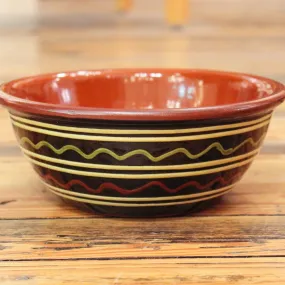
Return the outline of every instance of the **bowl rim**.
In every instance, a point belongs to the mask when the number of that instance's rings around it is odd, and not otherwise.
[[[261,76],[245,73],[205,69],[162,68],[114,68],[116,69],[78,70],[48,73],[24,77],[7,82],[0,85],[0,103],[9,109],[27,113],[57,117],[90,119],[121,120],[126,121],[130,120],[141,121],[197,120],[245,116],[254,115],[272,110],[285,99],[285,85],[280,82]],[[8,94],[5,90],[8,85],[26,80],[43,79],[51,79],[61,73],[68,75],[79,72],[109,74],[122,74],[132,72],[139,72],[184,73],[201,73],[214,74],[222,76],[228,76],[247,80],[252,82],[256,80],[264,82],[274,87],[274,92],[270,95],[266,97],[249,101],[232,104],[211,106],[207,107],[171,109],[158,109],[138,110],[88,107],[79,106],[73,107],[56,104],[38,102],[21,98]]]

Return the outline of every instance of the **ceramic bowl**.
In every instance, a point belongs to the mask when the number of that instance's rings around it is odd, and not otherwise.
[[[114,216],[133,217],[156,216],[170,216],[184,214],[204,207],[216,198],[229,192],[238,182],[249,167],[260,149],[269,125],[273,109],[285,99],[284,85],[266,78],[244,74],[202,70],[158,69],[133,69],[131,70],[114,70],[80,71],[50,74],[19,79],[2,85],[1,89],[0,100],[8,109],[18,142],[26,158],[30,161],[43,183],[50,191],[66,200],[85,205],[96,212]]]

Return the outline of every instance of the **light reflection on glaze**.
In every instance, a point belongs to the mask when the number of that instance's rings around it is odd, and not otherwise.
[[[21,97],[40,102],[47,102],[63,106],[78,107],[87,107],[103,109],[142,110],[185,109],[218,106],[239,103],[266,97],[274,92],[274,85],[262,81],[254,78],[238,77],[222,74],[207,73],[198,71],[194,72],[181,71],[181,72],[147,70],[123,72],[119,70],[105,70],[100,71],[90,71],[64,72],[55,74],[48,79],[44,78],[28,79],[14,83],[12,87],[15,95]]]

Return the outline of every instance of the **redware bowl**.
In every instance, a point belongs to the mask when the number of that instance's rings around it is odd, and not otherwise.
[[[169,216],[183,214],[205,207],[212,200],[226,193],[236,185],[248,168],[261,147],[269,124],[273,109],[285,99],[284,85],[266,78],[245,74],[203,70],[157,69],[118,70],[80,71],[50,74],[24,78],[1,85],[0,102],[8,108],[19,144],[24,154],[31,163],[42,181],[52,192],[67,200],[87,206],[97,212],[113,216],[141,217],[148,216]]]

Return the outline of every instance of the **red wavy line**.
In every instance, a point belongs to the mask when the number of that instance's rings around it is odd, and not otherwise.
[[[54,177],[49,174],[42,176],[44,179],[52,181],[58,186],[63,187],[61,188],[70,190],[73,185],[79,185],[85,188],[89,192],[95,194],[99,194],[106,189],[111,189],[123,195],[138,193],[152,186],[158,186],[162,189],[171,194],[176,193],[189,186],[195,186],[198,190],[203,190],[209,187],[215,183],[220,182],[223,186],[236,178],[242,174],[239,173],[231,177],[230,179],[226,180],[222,177],[218,177],[206,184],[202,185],[196,181],[190,181],[173,189],[170,188],[158,181],[152,181],[140,187],[130,190],[125,189],[118,186],[112,183],[103,183],[96,189],[91,188],[81,181],[79,180],[72,180],[65,184],[58,182]]]

